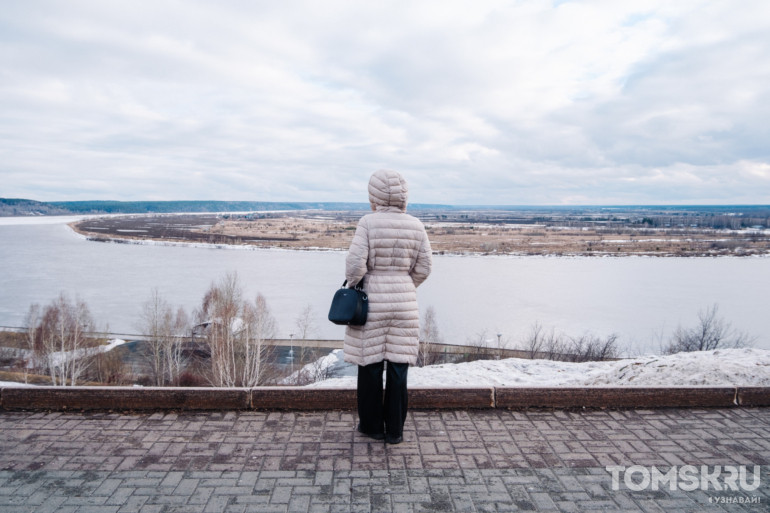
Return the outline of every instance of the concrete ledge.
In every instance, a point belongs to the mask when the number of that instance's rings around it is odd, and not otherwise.
[[[355,410],[357,406],[356,389],[282,387],[234,388],[74,387],[6,387],[0,388],[0,408],[10,410],[186,410]],[[495,388],[417,387],[409,389],[409,407],[417,409],[560,408],[607,408],[612,409],[635,408],[770,406],[770,387],[501,387]]]
[[[250,408],[250,400],[249,389],[242,388],[224,389],[202,388],[108,387],[26,387],[22,388],[2,388],[0,403],[4,409],[48,410],[163,410],[167,409],[194,410],[241,410]]]
[[[740,406],[770,406],[770,387],[739,387],[737,390],[737,401]]]
[[[495,391],[493,387],[481,388],[458,388],[454,387],[438,388],[417,387],[408,389],[409,408],[426,409],[487,409],[495,407]]]
[[[652,408],[675,407],[730,407],[735,405],[736,388],[730,387],[582,387],[578,388],[556,387],[500,387],[496,389],[495,403],[497,408],[524,408],[537,407],[560,408]]]
[[[280,410],[353,410],[357,408],[356,389],[327,388],[273,387],[259,387],[251,390],[251,404],[253,409]]]

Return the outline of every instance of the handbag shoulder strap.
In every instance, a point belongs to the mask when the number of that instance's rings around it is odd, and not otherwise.
[[[364,283],[364,279],[362,276],[362,278],[355,286],[351,287],[357,290],[363,290]],[[342,288],[345,288],[347,284],[347,279],[345,279],[342,285]]]

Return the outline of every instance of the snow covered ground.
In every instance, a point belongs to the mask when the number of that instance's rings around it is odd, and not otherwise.
[[[467,363],[434,365],[422,368],[412,367],[409,371],[409,386],[454,386],[463,387],[486,386],[723,386],[770,386],[770,350],[747,348],[684,353],[664,356],[649,356],[605,362],[570,363],[545,360],[510,359],[481,361]],[[308,386],[356,388],[355,374],[317,382]],[[339,365],[342,358],[342,350],[336,350],[324,359],[323,365]]]
[[[685,353],[663,356],[648,356],[605,362],[570,363],[545,360],[511,359],[478,361],[468,363],[435,365],[422,368],[412,367],[409,371],[409,386],[441,387],[514,386],[574,387],[587,386],[770,386],[770,350],[747,348]],[[309,387],[356,388],[356,367],[344,363],[342,350],[335,350],[318,362],[308,366],[315,373],[319,367],[331,367],[339,377],[316,382]],[[110,350],[125,342],[117,339],[110,341],[109,345],[101,346],[101,350]],[[19,383],[0,382],[0,386],[25,386]]]
[[[112,339],[107,344],[98,346],[88,350],[82,349],[75,352],[78,356],[83,356],[87,354],[95,354],[99,352],[107,352],[112,350],[117,347],[126,343],[126,341],[122,339]],[[56,352],[49,355],[50,362],[56,365],[60,364],[64,357],[64,354],[60,352]],[[0,387],[13,387],[36,386],[34,385],[17,382],[0,381]],[[25,349],[20,349],[19,353],[26,358],[30,356],[30,351]],[[27,366],[29,368],[34,368],[34,363],[30,357]],[[72,352],[68,352],[67,355],[71,356]]]
[[[107,344],[94,347],[95,348],[85,348],[63,353],[61,352],[54,352],[49,354],[48,365],[59,366],[65,357],[70,358],[74,355],[77,359],[83,356],[94,355],[100,352],[107,352],[117,347],[126,343],[126,341],[122,339],[112,339]],[[35,366],[35,362],[30,358],[28,364],[28,368],[32,368]],[[23,350],[28,357],[29,354],[29,350]]]

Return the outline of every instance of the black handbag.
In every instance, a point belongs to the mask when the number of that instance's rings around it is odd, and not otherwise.
[[[353,288],[346,288],[347,280],[344,281],[341,288],[335,292],[329,312],[328,318],[333,324],[360,326],[366,323],[368,308],[368,296],[363,290],[363,279]]]

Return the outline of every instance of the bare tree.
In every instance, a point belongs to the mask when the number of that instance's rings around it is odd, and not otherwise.
[[[243,368],[241,382],[242,386],[255,386],[264,382],[266,376],[265,363],[269,354],[272,350],[272,346],[268,346],[266,342],[274,338],[276,333],[276,323],[265,298],[262,294],[258,294],[253,304],[245,304],[243,308],[246,333],[241,350],[245,353],[243,359]]]
[[[527,339],[524,342],[524,349],[527,353],[528,358],[535,359],[551,354],[555,348],[556,344],[556,336],[553,328],[547,333],[545,329],[539,322],[536,322],[531,329]]]
[[[564,359],[564,355],[569,351],[569,344],[563,335],[557,335],[553,328],[549,332],[545,337],[542,346],[544,355],[547,359],[554,360],[559,360]]]
[[[312,305],[307,304],[295,320],[295,333],[297,338],[302,339],[306,339],[314,334],[316,330],[316,325]]]
[[[207,327],[206,338],[210,349],[211,357],[212,384],[221,387],[235,387],[237,382],[236,367],[236,339],[242,332],[241,310],[243,302],[241,289],[237,282],[237,274],[228,274],[216,284],[212,284],[204,297],[198,320]]]
[[[188,314],[181,305],[177,310],[173,318],[171,333],[173,333],[172,340],[168,349],[165,353],[166,360],[165,369],[168,382],[177,386],[179,378],[186,366],[186,360],[182,350],[184,341],[191,330],[191,323]]]
[[[90,357],[90,364],[88,369],[84,376],[88,380],[104,384],[127,385],[135,381],[129,365],[125,363],[119,350],[112,350],[107,352],[98,352]]]
[[[299,346],[299,355],[296,363],[303,369],[311,363],[311,360],[317,356],[318,351],[314,351],[308,347],[306,342],[307,338],[315,333],[316,327],[312,305],[307,304],[300,313],[295,320],[295,331],[292,336]],[[312,375],[306,378],[302,378],[303,381],[312,382]],[[301,380],[298,372],[297,377],[298,382]]]
[[[673,334],[673,339],[667,347],[663,349],[664,354],[673,354],[679,352],[706,351],[721,348],[737,348],[751,345],[754,341],[748,334],[733,329],[730,323],[718,316],[718,305],[714,304],[708,309],[699,311],[698,316],[699,321],[697,325],[691,328],[684,328],[680,325]]]
[[[244,300],[237,274],[229,273],[216,284],[212,284],[204,297],[201,309],[197,313],[199,324],[206,326],[206,337],[211,353],[211,381],[214,386],[226,387],[245,386],[255,386],[264,380],[264,364],[268,347],[265,342],[275,336],[276,324],[264,297],[260,293],[252,304]]]
[[[437,345],[443,343],[443,338],[439,330],[436,318],[435,310],[432,306],[428,306],[425,312],[421,328],[417,365],[421,367],[438,363],[441,358],[441,354]]]
[[[42,310],[39,304],[32,304],[27,312],[24,323],[27,328],[25,332],[26,336],[25,340],[30,353],[31,366],[33,370],[37,370],[45,365],[46,358],[39,329],[42,314]]]
[[[54,386],[76,385],[90,363],[90,357],[95,351],[96,342],[86,337],[87,333],[93,331],[94,323],[87,304],[79,299],[72,301],[63,293],[40,312],[38,305],[32,305],[27,315],[27,329],[31,334],[30,343],[34,352],[47,368]]]
[[[165,311],[169,308],[165,301],[161,296],[157,288],[152,290],[150,299],[145,302],[142,307],[140,332],[145,336],[142,355],[147,362],[150,368],[154,385],[159,386],[163,386],[165,377],[164,366],[164,323]]]
[[[332,377],[333,371],[333,366],[328,365],[325,357],[314,360],[304,365],[292,376],[287,381],[294,385],[302,386],[324,380]]]
[[[474,338],[468,338],[466,344],[469,348],[468,352],[460,356],[461,357],[456,360],[469,362],[471,361],[493,359],[493,356],[497,354],[496,350],[489,345],[494,341],[488,337],[487,330],[482,330],[481,332],[477,332]]]
[[[182,342],[189,329],[189,324],[186,313],[180,307],[175,314],[172,308],[161,295],[157,289],[153,289],[150,297],[143,305],[140,328],[146,339],[144,345],[143,355],[151,369],[153,383],[157,386],[162,386],[168,383],[175,384],[184,365],[184,360],[182,354]]]
[[[580,362],[593,361],[599,361],[616,358],[618,354],[617,343],[618,335],[612,334],[604,338],[588,333],[578,337],[571,337],[564,335],[557,335],[552,327],[548,332],[539,323],[535,323],[524,343],[524,348],[529,358],[534,359],[541,358],[560,361]]]
[[[617,345],[617,334],[612,334],[603,339],[590,333],[582,336],[569,339],[569,350],[560,359],[567,361],[577,362],[600,361],[616,358],[618,354]]]

